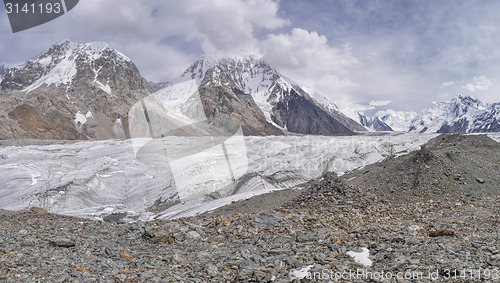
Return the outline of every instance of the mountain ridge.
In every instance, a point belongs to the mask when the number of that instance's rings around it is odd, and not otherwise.
[[[66,40],[53,45],[46,51],[20,64],[3,65],[2,69],[3,75],[0,83],[2,104],[0,108],[0,122],[4,127],[0,131],[0,139],[61,139],[96,140],[114,138],[125,138],[127,134],[127,112],[130,105],[148,94],[146,81],[140,74],[134,63],[127,57],[106,43],[94,43],[79,44]],[[26,121],[22,121],[24,116],[43,120],[44,127],[29,127]],[[20,114],[26,112],[25,116]]]
[[[337,106],[315,92],[307,92],[296,82],[279,73],[263,60],[256,56],[230,57],[217,60],[207,56],[203,56],[184,71],[183,75],[171,83],[174,84],[189,79],[197,80],[198,85],[209,69],[219,68],[221,72],[226,74],[242,92],[250,94],[265,116],[267,121],[283,131],[305,134],[350,134],[354,131],[362,131],[366,129],[340,112]],[[313,118],[298,121],[285,114],[291,106],[290,102],[297,102],[298,97],[303,97],[301,109],[318,108],[314,111]],[[327,130],[324,124],[328,119],[329,123],[341,124]],[[307,111],[302,114],[306,116],[312,113]],[[218,83],[216,77],[214,82]]]
[[[429,108],[423,110],[421,115],[413,121],[408,131],[422,133],[426,132],[449,133],[477,133],[496,132],[500,131],[500,103],[484,103],[478,99],[468,96],[458,95],[449,102],[433,102]]]
[[[128,111],[133,104],[149,95],[160,92],[164,89],[192,79],[200,89],[199,93],[208,123],[215,127],[222,126],[226,132],[234,132],[235,125],[239,123],[247,135],[311,134],[318,135],[349,135],[361,131],[394,131],[457,133],[494,132],[500,130],[500,103],[484,103],[475,98],[459,95],[450,102],[435,102],[418,116],[415,112],[380,111],[386,114],[369,117],[347,107],[340,107],[309,87],[302,85],[280,73],[256,55],[242,56],[232,56],[220,59],[205,55],[188,67],[179,78],[170,82],[159,83],[147,82],[140,74],[134,63],[125,55],[104,42],[93,42],[82,44],[64,40],[24,62],[16,64],[0,64],[0,123],[4,126],[0,130],[0,139],[62,139],[93,140],[129,137]]]

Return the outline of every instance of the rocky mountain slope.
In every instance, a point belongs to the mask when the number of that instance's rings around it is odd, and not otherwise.
[[[64,41],[54,45],[47,51],[23,63],[14,65],[4,65],[0,70],[1,77],[0,114],[0,139],[22,139],[26,138],[41,139],[92,140],[96,139],[125,138],[127,134],[127,112],[131,105],[148,94],[146,80],[142,78],[137,68],[131,60],[105,43],[95,43],[80,44]]]
[[[219,60],[204,56],[188,68],[180,78],[173,82],[173,84],[189,80],[195,80],[198,85],[203,85],[203,91],[200,87],[200,92],[202,99],[213,100],[213,95],[220,95],[216,87],[223,87],[228,95],[234,97],[234,93],[249,94],[264,116],[265,120],[256,115],[258,123],[264,125],[269,122],[274,128],[294,133],[327,135],[350,134],[354,131],[361,131],[366,129],[340,112],[336,106],[325,98],[314,92],[308,93],[296,83],[280,74],[263,61],[250,56],[240,58],[236,57]],[[207,115],[211,122],[220,119],[219,114]],[[250,103],[247,107],[253,107]]]
[[[2,103],[0,110],[0,123],[4,126],[0,131],[0,139],[39,139],[92,140],[130,137],[128,116],[130,107],[153,92],[157,93],[156,98],[165,99],[165,88],[194,79],[198,88],[197,92],[209,126],[197,133],[205,134],[219,128],[228,133],[234,132],[237,125],[241,125],[245,135],[280,135],[287,132],[304,134],[337,135],[351,134],[355,131],[366,131],[365,127],[343,114],[338,107],[316,92],[302,88],[296,83],[280,74],[263,61],[253,57],[231,58],[219,60],[203,57],[192,65],[179,79],[171,83],[147,83],[140,75],[135,65],[124,55],[104,43],[75,44],[66,40],[53,46],[47,51],[23,63],[12,65],[0,65],[0,91]],[[173,119],[173,124],[180,124]]]
[[[361,114],[359,114],[360,124],[364,126],[373,131],[393,131],[393,129],[379,118],[380,117],[368,117]]]
[[[469,96],[463,96],[459,95],[450,102],[435,102],[428,108],[423,111],[419,118],[412,122],[409,131],[422,133],[425,132],[451,133],[475,133],[496,132],[500,131],[500,103],[494,103],[492,104],[484,103],[477,99]]]
[[[500,158],[500,144],[485,135],[466,135],[456,134],[452,135],[441,135],[427,142],[420,150],[395,159],[389,158],[380,163],[367,166],[363,169],[342,177],[351,179],[350,184],[362,187],[370,191],[375,191],[385,199],[390,199],[397,202],[426,201],[445,198],[458,200],[460,197],[473,195],[486,197],[499,194],[500,171],[498,162]]]

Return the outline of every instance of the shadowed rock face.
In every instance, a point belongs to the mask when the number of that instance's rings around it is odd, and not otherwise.
[[[375,131],[393,131],[393,129],[384,122],[379,119],[379,117],[374,117],[374,118],[363,116],[365,115],[358,114],[360,118],[361,122],[361,124],[369,128],[371,128]]]
[[[216,68],[208,71],[199,89],[200,96],[207,119],[210,125],[223,129],[230,133],[236,132],[241,125],[244,135],[283,135],[283,132],[268,122],[251,95],[244,93],[238,89],[231,78]],[[221,83],[214,83],[213,77],[219,78]]]
[[[298,95],[293,89],[289,95],[289,99],[277,103],[273,112],[274,122],[292,132],[304,134],[331,135],[347,135],[354,133],[343,125],[326,112],[312,103],[303,96]]]
[[[364,127],[340,112],[337,106],[318,94],[311,91],[307,92],[295,82],[283,76],[262,60],[250,56],[242,58],[228,58],[219,60],[212,58],[203,57],[186,70],[180,79],[190,79],[196,80],[201,86],[210,87],[220,86],[226,89],[227,93],[234,94],[233,97],[237,97],[237,90],[242,93],[251,95],[257,108],[256,112],[261,112],[268,123],[284,132],[288,131],[292,133],[326,135],[339,135],[352,134],[352,131],[367,131]],[[262,132],[262,126],[258,126],[258,130],[245,131],[255,134]],[[214,104],[208,103],[209,108],[207,114],[210,120],[210,110]],[[248,119],[243,124],[249,123],[248,117],[242,115],[241,119]],[[275,134],[265,130],[263,134]],[[255,118],[260,121],[261,114]],[[255,106],[245,105],[246,108]],[[265,126],[267,130],[270,126]],[[261,121],[262,125],[266,124]]]

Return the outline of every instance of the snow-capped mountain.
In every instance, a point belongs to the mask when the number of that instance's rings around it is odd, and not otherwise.
[[[359,114],[360,120],[360,124],[361,124],[366,127],[371,131],[393,131],[393,129],[388,125],[377,117],[368,117],[361,114]]]
[[[104,43],[95,42],[84,44],[78,44],[66,40],[52,46],[45,52],[23,63],[12,65],[1,65],[0,70],[0,89],[2,93],[0,111],[2,128],[0,132],[0,138],[14,139],[25,138],[48,139],[94,139],[125,138],[127,130],[126,120],[128,107],[148,94],[146,80],[140,76],[138,69],[128,57]]]
[[[372,131],[393,131],[393,129],[384,122],[382,121],[377,117],[369,117],[362,114],[360,112],[353,109],[349,107],[344,107],[339,110],[343,113],[343,114],[359,124],[365,127],[365,130]]]
[[[334,135],[339,134],[350,134],[354,131],[366,130],[360,125],[341,113],[337,106],[313,91],[306,91],[295,82],[282,75],[262,60],[252,56],[244,57],[234,57],[218,60],[204,56],[189,67],[179,79],[175,80],[173,84],[189,80],[195,80],[200,87],[200,93],[205,106],[209,107],[208,113],[214,109],[220,110],[212,115],[207,115],[211,123],[218,123],[227,118],[227,113],[220,112],[222,104],[218,103],[214,104],[207,102],[214,99],[214,95],[229,94],[229,98],[237,93],[244,94],[250,94],[252,99],[266,120],[258,119],[258,124],[270,123],[275,128],[287,132],[306,134]],[[249,103],[247,107],[253,107]]]
[[[416,112],[408,111],[395,111],[391,109],[379,112],[375,114],[380,120],[390,127],[393,131],[400,131],[407,132],[415,119],[417,119],[418,115]]]
[[[500,103],[496,103],[490,104],[482,102],[476,98],[459,95],[450,102],[433,102],[431,106],[423,111],[419,118],[414,121],[410,127],[410,131],[420,133],[427,132],[450,133],[471,133],[494,132],[500,131]]]

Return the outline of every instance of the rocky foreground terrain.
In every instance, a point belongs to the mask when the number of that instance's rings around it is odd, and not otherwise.
[[[269,195],[236,203],[218,210],[193,217],[166,221],[120,223],[120,215],[111,215],[103,222],[51,214],[40,208],[20,212],[0,211],[0,282],[372,282],[500,282],[500,201],[498,181],[500,161],[498,143],[484,136],[469,136],[453,135],[436,137],[419,151],[385,161],[339,177],[330,173],[311,183],[303,191]],[[346,252],[359,252],[366,247],[370,253],[371,267],[357,262]]]

